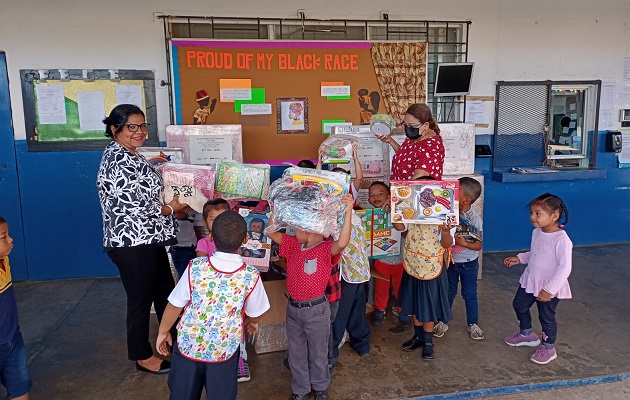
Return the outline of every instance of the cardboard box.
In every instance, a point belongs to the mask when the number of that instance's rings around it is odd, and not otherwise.
[[[394,229],[391,223],[389,213],[382,209],[366,209],[362,210],[356,210],[356,214],[361,218],[366,229],[366,238],[368,243],[370,243],[370,248],[368,251],[368,257],[376,259],[392,256],[400,255],[401,249],[401,232]]]
[[[439,224],[448,223],[454,225],[459,225],[459,181],[391,181],[391,198],[392,222],[419,224]]]
[[[288,302],[286,295],[286,280],[276,280],[272,281],[263,282],[264,287],[270,303],[270,308],[262,317],[259,323],[259,329],[254,338],[254,349],[257,354],[287,350],[288,348],[288,342],[285,323],[286,313],[286,309]]]

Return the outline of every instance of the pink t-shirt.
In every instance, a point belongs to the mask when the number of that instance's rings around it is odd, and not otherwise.
[[[442,180],[445,151],[442,139],[438,136],[434,136],[414,143],[411,139],[405,139],[392,159],[391,180],[410,180],[415,170],[420,169],[427,171],[431,176],[437,180]]]
[[[279,255],[287,259],[287,272],[286,277],[287,287],[289,294],[294,300],[301,301],[310,300],[321,296],[325,294],[325,290],[333,267],[331,255],[333,240],[329,238],[309,248],[305,248],[299,243],[295,237],[283,234],[281,244],[279,250]]]
[[[568,299],[572,297],[568,280],[572,267],[572,242],[564,230],[550,233],[543,232],[539,227],[533,230],[530,252],[520,253],[517,256],[522,264],[528,264],[519,281],[526,292],[537,296],[543,289],[555,297],[561,299]]]
[[[210,256],[213,255],[216,249],[216,245],[207,237],[202,238],[204,239],[199,240],[197,244],[196,251],[205,253]]]

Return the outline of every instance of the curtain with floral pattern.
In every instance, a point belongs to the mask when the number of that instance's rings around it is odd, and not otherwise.
[[[371,43],[371,53],[374,66],[381,93],[387,112],[398,121],[402,121],[406,110],[412,104],[426,102],[427,42],[391,42],[387,43]]]

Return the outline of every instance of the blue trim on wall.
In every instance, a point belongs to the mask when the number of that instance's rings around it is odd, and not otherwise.
[[[598,384],[611,383],[622,381],[630,378],[630,374],[620,374],[616,375],[581,379],[558,381],[523,385],[508,386],[504,387],[487,389],[483,389],[439,395],[433,395],[410,398],[400,399],[401,400],[453,400],[470,399],[519,393],[576,387]]]
[[[179,63],[178,46],[173,45],[171,50],[172,58],[173,77],[174,93],[175,94],[181,93],[180,73],[178,67]],[[176,124],[181,125],[182,123],[182,109],[181,100],[180,96],[175,95]]]
[[[528,202],[539,195],[548,192],[559,195],[566,204],[570,214],[569,222],[565,229],[575,245],[589,245],[630,241],[630,231],[626,228],[630,222],[630,169],[618,169],[617,158],[614,153],[605,153],[605,132],[600,131],[598,137],[597,168],[606,170],[606,179],[594,179],[547,182],[513,182],[505,183],[492,181],[492,158],[476,158],[475,172],[484,175],[485,185],[484,218],[484,251],[499,251],[525,249],[529,248],[533,227],[529,221]],[[476,138],[476,144],[492,144],[492,135],[481,135]]]
[[[49,152],[28,152],[26,140],[19,140],[15,142],[20,183],[24,225],[24,233],[30,280],[44,280],[68,278],[118,276],[118,271],[103,251],[101,210],[96,187],[96,177],[103,151]]]

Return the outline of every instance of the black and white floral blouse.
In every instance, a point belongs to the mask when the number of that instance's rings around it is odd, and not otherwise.
[[[175,239],[174,217],[161,215],[162,202],[161,197],[163,182],[161,174],[151,166],[144,156],[139,154],[135,155],[113,140],[105,149],[97,176],[97,186],[102,209],[104,242],[105,248],[128,247],[146,244],[173,244]]]

